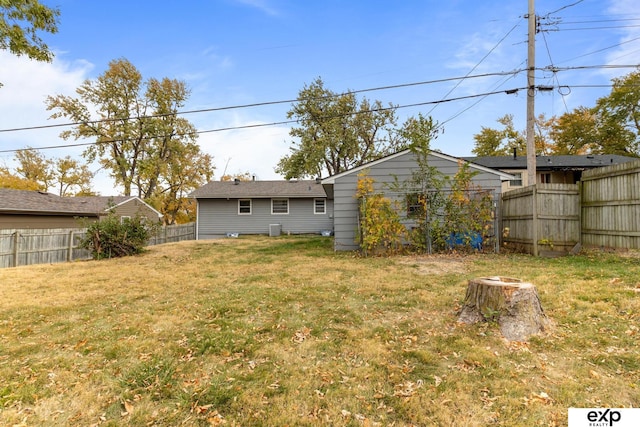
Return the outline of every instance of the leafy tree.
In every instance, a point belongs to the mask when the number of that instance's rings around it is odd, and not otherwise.
[[[86,164],[80,164],[77,160],[73,159],[69,156],[58,159],[53,162],[52,175],[52,182],[58,189],[58,196],[86,195],[93,195],[91,188],[91,183],[93,175]]]
[[[471,152],[477,156],[501,156],[512,155],[514,150],[520,155],[526,155],[527,151],[527,146],[526,135],[524,131],[517,131],[513,122],[513,115],[508,114],[496,120],[504,127],[501,130],[484,127],[482,127],[479,134],[474,135],[475,145]],[[545,119],[543,114],[536,119],[536,133],[535,137],[536,154],[548,154],[551,148],[549,144],[549,140],[547,136],[549,127],[549,121]]]
[[[63,196],[86,195],[92,195],[91,186],[93,174],[89,169],[87,165],[81,164],[76,160],[68,156],[59,159],[47,158],[38,150],[31,148],[17,151],[15,157],[18,164],[16,171],[17,175],[26,181],[37,185],[37,189],[43,191],[49,191],[55,188],[58,195]]]
[[[53,176],[51,168],[52,166],[52,160],[48,159],[39,151],[29,147],[25,148],[27,149],[16,151],[15,158],[19,164],[16,168],[16,172],[18,175],[26,180],[38,183],[38,189],[42,191],[48,191],[52,184]]]
[[[220,181],[231,181],[236,179],[247,182],[253,180],[253,177],[251,173],[247,171],[248,172],[244,172],[233,174],[226,174],[220,177]]]
[[[640,67],[639,69],[621,78],[613,79],[613,88],[609,95],[598,100],[594,109],[599,140],[601,146],[598,151],[602,153],[629,155],[640,157]]]
[[[359,201],[359,216],[360,220],[359,229],[360,244],[365,254],[390,255],[399,252],[402,248],[402,243],[406,235],[407,230],[400,220],[397,210],[392,201],[374,190],[374,180],[365,173],[360,173],[358,177],[356,196]]]
[[[43,5],[38,0],[1,0],[0,5],[0,49],[9,51],[13,54],[18,56],[25,55],[34,60],[49,62],[53,59],[53,54],[37,33],[42,31],[54,34],[58,29],[58,18],[60,13],[58,9],[53,9]]]
[[[471,152],[478,156],[502,156],[511,154],[514,149],[519,153],[526,154],[526,137],[523,133],[516,131],[513,122],[513,115],[508,114],[496,120],[502,125],[504,129],[498,130],[486,127],[482,127],[479,134],[474,135],[475,145]]]
[[[150,198],[152,204],[162,213],[165,224],[169,225],[195,221],[196,211],[196,205],[192,199],[187,198],[189,193],[210,180],[213,176],[212,159],[210,155],[201,153],[199,148],[196,144],[191,143],[175,148],[181,150],[181,154],[170,158],[165,165],[167,169],[163,172],[161,185],[157,187],[156,191]]]
[[[418,250],[431,252],[431,242],[435,231],[433,227],[438,224],[433,220],[443,207],[445,202],[443,188],[446,182],[446,177],[437,168],[430,165],[428,160],[431,149],[431,141],[438,136],[438,124],[430,117],[425,117],[419,114],[417,118],[409,118],[398,132],[398,136],[402,144],[408,147],[414,156],[418,166],[412,171],[411,176],[406,182],[396,182],[391,186],[395,191],[405,194],[405,203],[408,211],[410,206],[412,210],[407,212],[407,216],[411,217],[415,224],[409,236],[412,243]]]
[[[571,113],[566,113],[559,117],[553,117],[550,122],[550,128],[549,137],[553,141],[552,150],[552,154],[557,155],[579,155],[597,151],[598,143],[596,120],[593,110],[583,107],[575,108]]]
[[[195,142],[197,137],[194,127],[187,120],[177,116],[178,111],[188,98],[189,92],[183,82],[166,78],[161,80],[151,79],[144,83],[140,73],[126,58],[110,61],[108,70],[93,81],[87,80],[76,90],[78,98],[59,95],[47,98],[47,109],[55,111],[51,117],[66,117],[78,124],[73,128],[62,133],[62,138],[94,138],[96,142],[82,154],[90,161],[98,160],[101,166],[110,172],[116,183],[124,188],[124,195],[130,196],[137,189],[137,196],[146,199],[164,194],[175,195],[186,192],[204,183],[213,174],[212,156],[203,154]]]
[[[40,186],[37,182],[26,179],[11,173],[8,168],[4,167],[0,167],[0,188],[5,188],[23,190],[30,190],[34,191],[40,189]]]
[[[372,103],[366,99],[359,101],[353,93],[338,94],[326,88],[320,77],[312,83],[306,86],[299,92],[298,100],[287,114],[287,118],[295,118],[301,126],[290,129],[290,135],[297,140],[290,147],[291,154],[281,158],[275,170],[288,178],[318,177],[324,174],[334,175],[390,153],[395,149],[395,141],[391,136],[391,126],[396,124],[395,109],[391,106],[384,108],[381,102],[377,101]]]

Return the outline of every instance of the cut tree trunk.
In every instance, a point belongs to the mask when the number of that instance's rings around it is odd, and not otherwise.
[[[487,277],[469,280],[464,303],[459,316],[459,321],[464,323],[471,324],[481,321],[497,321],[503,336],[509,341],[525,341],[532,335],[540,333],[549,327],[550,322],[543,310],[535,287],[530,283],[525,283],[518,279],[503,277]]]

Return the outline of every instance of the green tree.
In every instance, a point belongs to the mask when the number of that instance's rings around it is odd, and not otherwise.
[[[523,133],[516,130],[513,121],[513,115],[508,114],[496,120],[504,127],[500,131],[492,128],[482,127],[479,134],[474,135],[475,145],[471,152],[477,156],[499,156],[510,155],[514,149],[520,154],[526,155],[526,137]]]
[[[135,189],[138,197],[145,199],[172,191],[179,193],[200,185],[212,175],[213,167],[210,156],[202,154],[196,142],[197,134],[194,127],[186,120],[177,116],[178,111],[188,98],[189,92],[183,82],[166,78],[162,80],[150,79],[145,83],[139,71],[126,58],[110,61],[107,71],[93,81],[87,80],[76,90],[78,98],[59,95],[47,98],[47,108],[54,111],[51,118],[65,117],[78,124],[60,135],[64,138],[92,138],[96,141],[82,154],[90,161],[98,160],[99,164],[109,172],[117,185],[121,185],[128,197]],[[182,185],[182,190],[168,190],[175,185]],[[191,162],[198,167],[185,167]],[[183,170],[185,176],[175,176]]]
[[[502,129],[496,129],[485,127],[481,127],[480,133],[474,135],[475,145],[471,152],[477,156],[501,156],[512,155],[515,150],[518,155],[526,155],[527,149],[526,132],[516,130],[513,121],[513,115],[508,114],[496,120],[502,125]],[[548,137],[550,121],[546,119],[544,115],[540,115],[536,120],[536,134],[534,135],[536,151],[536,155],[545,155],[550,153],[552,148]]]
[[[629,155],[640,157],[640,68],[624,77],[613,79],[613,87],[609,95],[598,100],[593,110],[595,117],[600,147],[597,151],[601,153]]]
[[[40,152],[28,146],[26,149],[16,151],[15,158],[18,163],[16,169],[16,173],[25,180],[38,183],[38,189],[42,191],[48,191],[52,184],[53,178],[52,169],[52,160],[48,159]]]
[[[59,196],[63,196],[92,195],[91,186],[93,175],[86,164],[80,164],[77,160],[73,159],[69,156],[55,160],[52,167],[52,185],[57,188]]]
[[[60,13],[58,9],[53,9],[43,5],[38,0],[1,0],[0,5],[0,49],[9,51],[13,54],[18,56],[25,55],[34,60],[49,62],[53,59],[53,54],[38,34],[42,31],[53,34],[58,31],[58,20]]]
[[[583,107],[579,107],[568,113],[566,113],[559,117],[554,117],[551,119],[549,137],[553,141],[552,148],[552,154],[557,155],[580,155],[598,151],[599,138],[597,134],[596,119],[592,109]]]
[[[380,101],[371,102],[366,99],[359,101],[353,93],[338,94],[326,88],[320,77],[312,83],[306,86],[299,92],[298,100],[287,114],[288,119],[295,118],[300,126],[291,129],[290,134],[295,139],[290,148],[291,153],[280,160],[275,170],[288,178],[318,177],[324,174],[333,175],[373,160],[395,151],[395,141],[391,136],[391,126],[396,124],[395,107],[384,107]]]
[[[37,189],[43,191],[50,191],[54,189],[59,196],[89,195],[93,194],[91,187],[93,175],[88,166],[68,156],[58,159],[45,157],[40,151],[32,148],[27,148],[16,152],[15,158],[18,163],[16,170],[17,175],[28,182],[37,184]]]

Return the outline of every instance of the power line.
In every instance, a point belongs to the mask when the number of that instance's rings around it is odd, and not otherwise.
[[[549,13],[546,15],[547,17],[558,12],[566,9],[577,5],[583,2],[585,0],[579,0],[571,4],[566,5],[554,11]]]
[[[469,71],[465,77],[459,80],[457,84],[446,93],[443,97],[444,99],[451,94],[478,66],[505,40],[505,39],[521,24],[517,23],[499,40],[493,48],[489,50],[481,60]],[[431,114],[438,104],[437,104],[426,114],[431,116]]]
[[[422,85],[441,83],[459,80],[507,75],[521,72],[526,70],[522,69],[508,72],[498,72],[473,75],[469,75],[462,77],[453,77],[417,82],[399,84],[349,91],[331,96],[317,98],[299,99],[294,99],[235,105],[231,106],[217,107],[202,109],[179,111],[175,113],[158,114],[154,115],[136,117],[116,118],[112,118],[88,121],[84,122],[75,122],[14,128],[0,129],[0,133],[30,130],[37,130],[51,128],[74,126],[85,124],[94,124],[137,119],[157,118],[161,117],[183,115],[199,113],[223,111],[237,109],[250,108],[290,103],[295,103],[312,99],[328,99],[345,95],[392,89],[404,88]]]
[[[491,92],[473,95],[464,96],[435,101],[429,101],[389,107],[376,108],[347,114],[322,117],[324,119],[336,118],[351,115],[363,114],[373,112],[401,109],[440,103],[451,102],[498,94],[509,94],[516,93],[517,91],[526,89],[525,87],[521,87],[508,90]],[[265,127],[296,123],[297,120],[283,121],[248,125],[202,130],[186,133],[173,136],[184,136],[235,130],[247,129]],[[73,144],[66,144],[33,148],[17,149],[0,150],[0,154],[24,151],[29,149],[38,150],[66,148],[72,148],[93,145],[106,144],[123,141],[124,140],[105,140],[101,141]],[[144,139],[160,138],[165,135],[152,135]]]
[[[639,40],[640,40],[640,36],[632,39],[622,42],[594,51],[585,54],[560,62],[561,63],[569,62],[574,60],[577,59],[607,50],[622,46],[622,45],[633,42]]]

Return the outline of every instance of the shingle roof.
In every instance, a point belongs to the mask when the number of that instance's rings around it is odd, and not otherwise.
[[[297,198],[307,198],[311,197],[322,198],[327,197],[322,185],[315,180],[281,180],[278,181],[212,181],[191,193],[190,197],[198,199],[211,198],[272,198],[276,197]]]
[[[536,156],[536,169],[540,170],[585,169],[590,169],[610,165],[625,163],[630,161],[637,160],[637,158],[618,155],[560,155],[556,156]],[[463,159],[494,169],[527,169],[527,160],[526,156],[518,156],[514,158],[513,156],[484,156],[482,157],[463,157]]]
[[[85,197],[74,197],[73,199],[78,203],[82,205],[86,206],[86,208],[96,212],[100,212],[105,211],[111,207],[116,206],[135,197],[132,196],[87,196]]]
[[[96,209],[95,206],[89,205],[73,198],[62,197],[49,193],[36,191],[18,190],[0,188],[0,212],[11,213],[33,213],[68,215],[83,215],[96,216],[102,213],[105,209]]]

